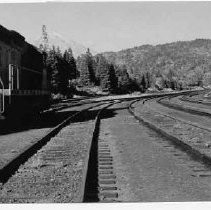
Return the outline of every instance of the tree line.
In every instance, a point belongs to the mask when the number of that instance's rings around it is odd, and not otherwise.
[[[49,88],[53,94],[71,95],[81,87],[94,87],[98,86],[100,90],[112,93],[128,93],[134,91],[144,92],[149,88],[155,88],[161,90],[164,88],[179,89],[184,89],[193,86],[206,86],[211,85],[211,40],[202,39],[198,39],[191,41],[176,42],[172,43],[153,46],[151,45],[145,45],[115,52],[106,52],[93,56],[87,48],[87,52],[81,55],[76,60],[74,57],[71,48],[62,53],[59,47],[49,47],[48,36],[45,25],[42,30],[42,39],[43,43],[40,46],[40,50],[46,53],[46,66],[48,74]]]
[[[69,96],[77,91],[75,87],[93,87],[98,86],[102,91],[110,93],[128,93],[134,90],[138,89],[143,91],[147,88],[147,84],[144,76],[140,82],[141,88],[138,88],[138,85],[130,78],[126,68],[123,64],[118,66],[108,62],[103,55],[99,55],[93,56],[88,48],[86,53],[81,55],[76,59],[74,57],[71,48],[67,49],[63,54],[59,47],[54,46],[47,51],[46,52],[46,66],[48,74],[49,88],[53,94],[61,94],[65,96]]]
[[[47,56],[46,57],[46,67],[48,75],[48,77],[49,85],[48,83],[49,88],[53,94],[61,94],[66,96],[72,93],[73,92],[70,81],[77,78],[77,71],[75,58],[73,56],[72,51],[70,48],[63,53],[62,54],[58,46],[56,49],[54,45],[53,47],[46,52]]]
[[[150,87],[160,89],[166,88],[177,89],[185,89],[194,86],[207,86],[211,85],[211,40],[207,39],[198,39],[191,41],[181,41],[153,46],[151,45],[144,45],[119,51],[120,52],[108,52],[102,53],[108,61],[116,65],[123,64],[127,69],[129,75],[132,80],[141,88],[145,86],[144,83],[146,84],[146,87]]]

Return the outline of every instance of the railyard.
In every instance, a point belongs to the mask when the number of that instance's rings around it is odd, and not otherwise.
[[[50,109],[43,113],[40,118],[36,119],[21,130],[3,129],[0,137],[1,159],[1,180],[0,203],[47,203],[90,202],[169,201],[211,201],[211,191],[210,180],[211,176],[210,161],[210,135],[211,130],[210,123],[210,96],[208,91],[193,91],[181,93],[183,92],[126,97],[115,96],[109,97],[87,98],[68,100],[56,104]]]
[[[172,207],[194,209],[202,204],[202,210],[206,209],[206,203],[211,204],[211,44],[209,23],[211,4],[204,2],[199,3],[175,2],[106,2],[52,2],[25,4],[0,4],[0,156],[0,206],[5,207],[20,207],[29,205],[4,205],[5,204],[53,204],[52,207],[78,207],[78,203],[85,208],[113,208],[130,209],[137,205],[138,209],[151,207],[168,209]],[[44,205],[30,205],[32,209]]]

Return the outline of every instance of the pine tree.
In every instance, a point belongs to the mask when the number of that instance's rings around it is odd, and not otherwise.
[[[100,85],[103,91],[104,90],[109,91],[111,88],[111,80],[109,72],[110,70],[109,66],[105,58],[101,55],[98,58],[96,68],[96,75],[100,83]]]
[[[68,68],[67,64],[64,60],[63,58],[60,50],[58,46],[56,49],[54,45],[48,52],[46,64],[47,66],[47,70],[50,74],[50,78],[51,90],[53,94],[62,93],[64,96],[67,92],[68,84]]]
[[[91,81],[88,67],[85,54],[81,55],[81,56],[77,58],[77,67],[80,73],[80,82],[82,86],[89,86],[91,83]]]
[[[58,88],[60,93],[64,95],[67,95],[68,91],[69,78],[68,63],[61,57],[57,57],[58,63],[58,68],[59,72],[58,77]]]
[[[56,56],[61,59],[62,59],[62,54],[59,46],[57,46],[56,49]]]
[[[68,76],[70,80],[75,79],[76,79],[77,75],[78,77],[78,73],[77,71],[75,57],[74,59],[73,54],[71,48],[68,48],[68,50],[65,50],[63,57],[63,59],[67,62],[69,66],[68,69],[69,67],[69,72]]]
[[[144,73],[142,76],[141,84],[140,82],[141,90],[143,92],[145,92],[146,88],[146,83]]]
[[[58,88],[58,77],[59,73],[58,66],[58,62],[56,58],[56,51],[54,46],[53,45],[52,49],[49,50],[47,57],[46,63],[47,67],[47,70],[50,74],[50,88],[53,93],[58,93],[59,89]]]
[[[127,72],[126,66],[125,65],[117,67],[116,74],[118,78],[118,88],[121,93],[126,93],[130,90],[131,82],[129,76]]]
[[[47,30],[45,25],[43,25],[42,28],[42,42],[39,47],[41,51],[47,52],[49,50],[48,35]]]
[[[146,89],[150,87],[151,85],[152,80],[151,76],[149,72],[147,72],[146,75],[145,80],[146,78]]]
[[[87,63],[90,77],[91,83],[95,84],[96,80],[95,82],[96,78],[95,80],[94,67],[94,59],[88,47],[86,54],[85,53],[86,57],[87,62],[86,60]]]
[[[113,64],[109,64],[109,78],[111,82],[111,92],[116,92],[117,91],[118,83],[118,79],[116,75],[115,68]]]
[[[86,53],[87,54],[82,54],[77,60],[77,67],[80,73],[80,77],[81,85],[86,86],[90,86],[94,84],[95,84],[96,80],[95,81],[94,68],[94,60],[89,50],[89,48]]]
[[[100,55],[98,55],[95,60],[96,65],[95,72],[95,77],[98,85],[100,85],[102,89],[107,91],[114,92],[115,92],[117,88],[117,84],[118,80],[115,73],[115,69],[113,65],[108,63],[104,56]]]

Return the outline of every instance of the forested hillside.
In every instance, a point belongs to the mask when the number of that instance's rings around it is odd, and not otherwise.
[[[188,86],[192,86],[199,85],[199,86],[211,84],[211,40],[205,39],[197,39],[192,41],[183,41],[153,46],[151,45],[145,45],[124,50],[117,52],[106,52],[102,54],[109,62],[117,66],[124,66],[124,70],[126,68],[129,75],[132,80],[140,86],[143,81],[151,87],[156,86],[161,88],[165,87],[170,88],[184,88]]]
[[[59,47],[54,48],[47,50],[47,68],[49,73],[50,85],[53,94],[62,93],[64,96],[71,93],[78,88],[89,88],[98,87],[101,91],[109,93],[127,93],[135,91],[145,92],[149,88],[155,88],[159,90],[164,88],[179,89],[184,89],[193,86],[206,86],[211,85],[211,40],[198,39],[193,41],[189,41],[177,42],[155,46],[149,45],[145,45],[116,52],[106,52],[93,56],[89,50],[75,59],[70,48],[62,54]]]

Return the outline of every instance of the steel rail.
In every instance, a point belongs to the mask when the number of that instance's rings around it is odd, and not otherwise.
[[[69,116],[55,127],[49,130],[45,136],[40,138],[34,143],[33,144],[26,147],[21,151],[12,159],[2,167],[0,169],[0,183],[4,184],[5,183],[6,183],[11,176],[17,171],[20,165],[24,163],[40,149],[53,137],[64,127],[69,123],[77,116],[88,110],[98,106],[102,105],[102,103],[95,105],[84,109],[74,114]]]
[[[193,146],[190,145],[176,137],[175,136],[170,134],[159,127],[141,117],[136,115],[133,110],[134,109],[133,104],[138,101],[137,100],[132,102],[131,103],[128,110],[131,115],[140,122],[144,124],[144,125],[158,133],[159,135],[163,136],[163,138],[177,146],[180,150],[184,151],[188,154],[194,159],[199,161],[205,164],[206,166],[211,167],[211,158],[209,155],[205,154]],[[200,128],[206,130],[208,129]],[[193,125],[193,126],[197,127],[194,125]]]
[[[97,190],[98,184],[98,174],[97,170],[98,164],[98,159],[97,155],[98,151],[98,139],[100,131],[100,123],[102,115],[102,114],[106,109],[115,104],[123,102],[121,101],[117,101],[119,102],[112,101],[114,102],[111,102],[107,105],[100,109],[97,115],[95,120],[95,124],[93,133],[92,140],[89,145],[88,153],[87,158],[88,156],[87,161],[85,166],[85,170],[86,172],[84,174],[82,188],[81,188],[83,196],[81,199],[81,202],[95,202],[99,201],[98,194],[98,188]],[[92,183],[92,186],[90,186],[90,178],[94,184]]]

